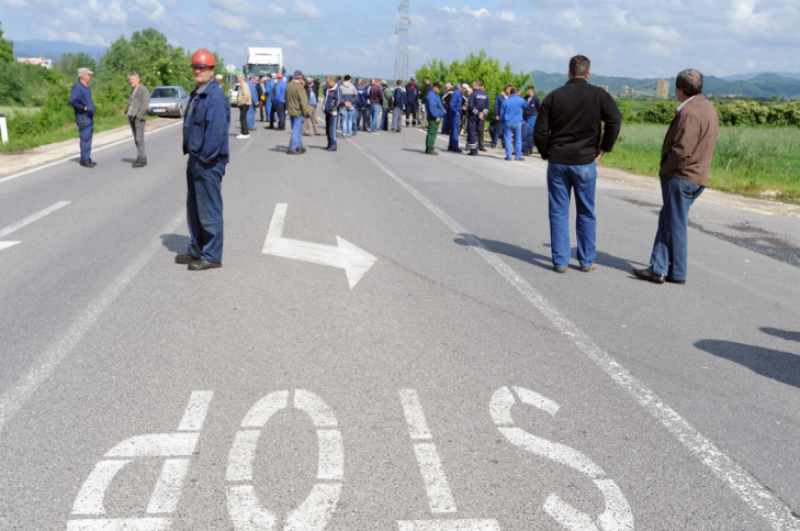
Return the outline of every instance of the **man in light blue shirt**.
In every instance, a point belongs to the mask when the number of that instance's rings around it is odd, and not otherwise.
[[[524,160],[522,156],[522,124],[524,111],[528,104],[524,99],[520,97],[516,87],[512,87],[509,96],[503,103],[500,112],[500,122],[504,124],[503,131],[506,156],[506,160],[515,160],[520,161]],[[513,136],[514,155],[512,158],[512,134]]]

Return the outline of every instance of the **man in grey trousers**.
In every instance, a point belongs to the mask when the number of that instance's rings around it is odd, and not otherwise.
[[[137,159],[132,165],[133,168],[140,168],[147,165],[147,160],[145,152],[144,137],[147,113],[149,105],[149,91],[146,86],[141,84],[139,76],[135,71],[128,74],[128,81],[133,89],[125,113],[129,120],[133,132],[135,144],[137,149]]]

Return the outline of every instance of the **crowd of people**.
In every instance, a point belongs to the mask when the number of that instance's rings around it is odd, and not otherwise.
[[[246,139],[254,129],[256,110],[271,129],[284,130],[288,112],[292,136],[286,153],[304,155],[303,135],[321,135],[316,123],[318,105],[323,107],[328,151],[337,151],[337,125],[345,139],[365,131],[378,135],[380,129],[401,133],[404,127],[419,125],[427,130],[425,154],[439,155],[433,147],[438,133],[449,136],[448,150],[461,153],[460,132],[466,130],[465,151],[473,157],[486,150],[483,139],[490,101],[481,79],[453,86],[426,78],[421,88],[413,78],[405,85],[398,79],[392,89],[385,80],[371,79],[369,85],[362,79],[326,77],[324,85],[296,70],[288,83],[279,72],[275,79],[239,76],[237,99],[241,131],[235,138]],[[581,54],[570,59],[567,83],[540,100],[531,85],[523,98],[518,87],[508,86],[494,99],[493,118],[489,126],[492,148],[503,142],[507,161],[519,161],[535,147],[547,164],[548,207],[553,270],[565,274],[571,257],[568,211],[574,194],[576,206],[577,258],[580,270],[588,273],[596,268],[596,219],[594,210],[597,165],[605,153],[611,152],[621,129],[622,116],[616,103],[607,91],[589,83],[591,61]],[[703,98],[703,75],[695,69],[681,71],[676,78],[676,98],[681,102],[663,143],[660,172],[663,204],[648,268],[631,270],[636,277],[658,284],[687,282],[688,210],[708,185],[708,176],[718,134],[718,117],[712,104]],[[221,267],[223,232],[221,184],[229,159],[230,104],[215,74],[215,58],[207,49],[194,53],[191,64],[196,85],[184,115],[183,150],[187,155],[187,214],[191,239],[186,253],[176,256],[176,262],[196,271]],[[82,67],[70,96],[80,134],[81,166],[92,168],[91,143],[94,110],[89,83],[93,72]],[[130,120],[138,153],[134,167],[145,167],[144,132],[148,90],[140,83],[138,74],[131,72],[128,79],[132,89],[126,113]],[[420,113],[420,102],[424,103],[425,113]]]

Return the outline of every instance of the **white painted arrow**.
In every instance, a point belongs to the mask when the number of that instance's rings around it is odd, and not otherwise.
[[[52,205],[49,207],[3,229],[0,229],[0,239],[28,225],[69,204],[69,201],[62,201]],[[0,241],[0,251],[20,243],[19,241]]]
[[[277,204],[274,212],[266,239],[262,250],[263,254],[298,260],[316,264],[337,267],[345,270],[351,290],[369,270],[377,260],[377,258],[337,235],[338,246],[331,246],[284,238],[282,235],[288,204]]]

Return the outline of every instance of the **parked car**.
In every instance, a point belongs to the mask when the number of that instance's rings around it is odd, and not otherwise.
[[[229,97],[230,105],[233,107],[237,106],[237,102],[238,90],[240,86],[238,82],[233,88],[229,90]]]
[[[181,117],[184,115],[189,98],[189,94],[183,86],[163,86],[154,88],[151,93],[148,113],[152,115],[165,116],[174,116]]]

